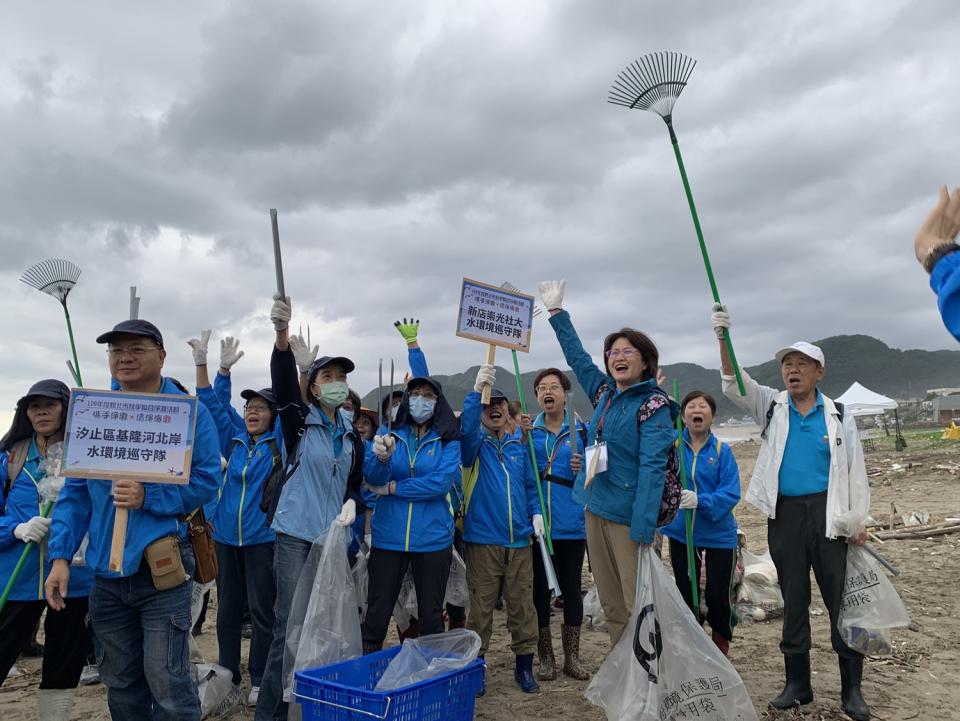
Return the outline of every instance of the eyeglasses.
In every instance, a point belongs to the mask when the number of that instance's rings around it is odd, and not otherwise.
[[[269,412],[269,407],[259,404],[247,404],[243,406],[244,413],[255,412],[262,413]]]
[[[432,391],[425,389],[417,389],[410,392],[410,397],[420,397],[424,398],[428,400],[437,400],[437,395]]]
[[[623,349],[617,349],[606,351],[605,356],[609,359],[621,357],[627,360],[639,355],[640,355],[640,351],[632,348],[625,348]]]
[[[126,348],[111,348],[107,349],[108,356],[112,359],[116,359],[126,355],[130,355],[136,357],[140,357],[150,352],[162,350],[162,348],[158,346],[149,347],[145,346],[134,346]]]
[[[543,392],[551,392],[555,393],[559,392],[563,390],[562,386],[558,384],[553,384],[551,385],[540,385],[534,390],[538,393]]]

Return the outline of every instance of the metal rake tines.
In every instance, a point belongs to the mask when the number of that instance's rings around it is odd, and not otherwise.
[[[20,281],[55,298],[63,304],[70,291],[75,285],[81,273],[81,269],[68,260],[60,259],[50,259],[39,262],[27,269],[20,277]]]
[[[643,56],[629,65],[619,74],[608,95],[608,102],[632,109],[648,110],[657,114],[664,118],[670,115],[674,105],[684,88],[696,65],[696,60],[675,52],[657,52]]]
[[[523,292],[520,289],[513,285],[509,282],[505,282],[501,284],[501,288],[513,292]],[[541,308],[535,304],[533,308],[533,317],[538,317],[542,312]]]

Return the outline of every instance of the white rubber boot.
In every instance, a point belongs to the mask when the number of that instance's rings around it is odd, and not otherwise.
[[[38,694],[39,715],[40,721],[69,721],[70,714],[73,706],[76,689],[39,689]]]

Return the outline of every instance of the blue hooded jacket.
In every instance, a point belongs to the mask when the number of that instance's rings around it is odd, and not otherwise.
[[[960,253],[954,252],[945,256],[936,263],[930,276],[930,285],[932,289],[938,296],[938,305],[942,319],[947,329],[960,342]]]
[[[559,433],[555,434],[546,427],[543,412],[535,419],[532,434],[546,508],[545,517],[553,539],[570,540],[585,539],[584,505],[573,500],[572,495],[575,476],[571,469],[571,441],[568,423],[565,421]],[[577,423],[577,430],[572,441],[582,458],[583,452],[583,440],[586,436],[585,425]]]
[[[590,356],[584,349],[567,312],[561,311],[548,319],[556,334],[567,363],[575,373],[580,384],[595,407],[594,416],[589,424],[588,445],[593,444],[603,418],[602,440],[607,444],[608,466],[606,471],[597,474],[588,488],[584,488],[585,464],[576,481],[573,497],[575,501],[584,503],[591,513],[607,520],[630,526],[631,539],[638,543],[651,544],[654,538],[670,448],[676,439],[670,408],[664,405],[642,424],[642,432],[638,420],[638,411],[656,390],[656,381],[652,379],[640,382],[622,391],[618,390],[614,379],[595,365]]]
[[[187,541],[187,524],[180,518],[209,502],[217,493],[220,474],[220,452],[216,426],[208,409],[199,403],[189,484],[144,483],[144,502],[142,508],[129,510],[127,530],[121,572],[109,571],[109,559],[115,513],[110,481],[67,478],[53,511],[49,547],[49,558],[70,560],[80,545],[84,533],[89,530],[89,543],[86,554],[86,562],[96,576],[109,577],[129,576],[139,569],[145,548],[154,541],[168,535],[178,535],[183,543]],[[184,394],[169,378],[163,378],[159,392],[165,394]]]
[[[683,447],[687,472],[693,483],[693,490],[697,493],[698,505],[693,513],[694,547],[701,548],[732,549],[737,547],[737,524],[733,512],[740,499],[740,480],[738,466],[730,446],[721,442],[711,433],[705,445],[696,454],[689,443],[689,432],[685,428]],[[681,509],[671,523],[661,529],[664,535],[681,543],[686,543],[685,511]]]

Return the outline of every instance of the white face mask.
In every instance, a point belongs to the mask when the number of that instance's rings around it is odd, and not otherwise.
[[[395,405],[391,407],[390,412],[390,417],[391,421],[395,421],[396,419],[399,408],[399,405]]]

